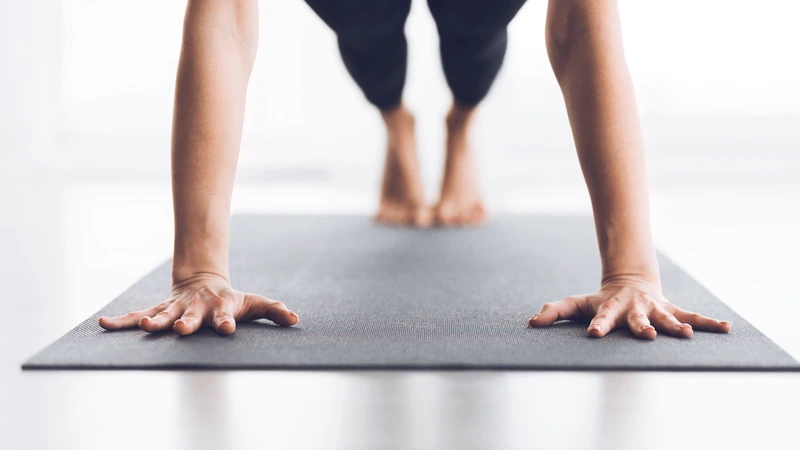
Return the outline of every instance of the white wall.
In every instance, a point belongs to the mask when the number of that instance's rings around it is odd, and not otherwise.
[[[141,168],[163,167],[169,132],[175,71],[185,2],[173,0],[29,0],[0,0],[3,29],[0,115],[6,142],[28,145],[49,133],[58,144],[38,157],[70,166],[134,165]],[[706,129],[702,117],[733,118],[738,132],[755,123],[749,135],[774,134],[768,126],[800,118],[800,30],[794,23],[800,15],[800,4],[792,0],[763,0],[759,2],[732,0],[621,0],[627,52],[646,126],[652,133],[669,137],[675,123]],[[344,164],[374,155],[381,138],[376,116],[342,67],[333,35],[301,0],[262,1],[260,50],[250,86],[245,131],[243,160],[249,167],[299,160]],[[548,66],[543,39],[545,0],[530,0],[511,26],[510,47],[504,69],[483,109],[480,138],[498,152],[517,149],[568,148],[571,143],[561,96]],[[415,0],[407,26],[410,56],[406,99],[421,120],[422,151],[438,155],[441,117],[449,98],[439,64],[435,29],[424,1]],[[701,148],[729,145],[723,136],[700,137]],[[797,141],[783,139],[770,145],[793,147]],[[19,117],[35,118],[40,125],[30,126],[31,121]],[[724,120],[718,128],[727,130]]]

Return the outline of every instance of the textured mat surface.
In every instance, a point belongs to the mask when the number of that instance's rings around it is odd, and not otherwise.
[[[105,332],[96,323],[99,315],[116,315],[162,302],[170,290],[170,264],[162,265],[93,316],[28,361],[24,369],[196,368],[201,369],[357,368],[388,369],[555,369],[578,370],[628,369],[679,370],[799,370],[800,364],[666,258],[659,258],[666,297],[685,308],[735,323],[732,332],[726,335],[697,332],[688,340],[659,335],[655,341],[639,341],[626,331],[616,331],[601,340],[585,337],[585,325],[563,321],[549,328],[530,329],[525,322],[544,303],[598,288],[599,260],[591,218],[562,216],[502,216],[477,229],[421,230],[379,227],[362,216],[237,216],[232,219],[231,274],[235,287],[281,300],[300,315],[302,321],[293,328],[279,328],[264,321],[238,325],[236,334],[223,338],[208,330],[183,338],[170,333],[150,335],[140,330]]]

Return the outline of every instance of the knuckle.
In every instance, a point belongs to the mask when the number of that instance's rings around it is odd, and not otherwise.
[[[649,314],[649,319],[652,321],[661,323],[664,322],[665,317],[665,313],[655,310]]]
[[[646,315],[640,311],[636,311],[629,314],[628,318],[635,321],[638,320],[643,320],[648,319]]]
[[[614,298],[607,300],[601,304],[600,308],[604,309],[611,308],[619,304],[619,300],[615,297]]]
[[[200,307],[204,304],[203,303],[202,299],[196,296],[191,298],[188,302],[189,309],[190,308],[196,308]]]
[[[197,314],[193,313],[186,313],[181,316],[181,320],[188,321],[195,321],[200,319],[200,318]]]
[[[221,315],[217,316],[213,322],[213,326],[219,326],[223,324],[225,322],[235,323],[235,322],[232,317],[226,314],[225,315]]]
[[[211,303],[213,308],[223,308],[227,306],[227,300],[222,297],[219,296],[215,296]]]
[[[666,318],[666,320],[674,324],[675,325],[682,325],[682,321],[678,320],[674,315],[670,314],[666,313],[668,314],[665,314]]]
[[[662,310],[658,309],[652,313],[652,316],[660,320],[666,320],[672,318],[673,316]]]
[[[232,315],[225,311],[218,311],[214,316],[215,320],[232,319]]]
[[[274,308],[283,309],[287,309],[286,305],[282,302],[281,301],[277,301],[271,306]]]

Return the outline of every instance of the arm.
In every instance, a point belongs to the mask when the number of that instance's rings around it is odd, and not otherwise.
[[[237,320],[267,318],[281,325],[292,325],[298,322],[297,316],[282,304],[257,295],[242,293],[232,288],[229,281],[228,260],[230,204],[242,131],[247,85],[254,62],[258,38],[258,0],[219,1],[215,0],[191,0],[188,4],[184,21],[183,40],[176,81],[172,142],[172,175],[175,233],[171,296],[164,302],[149,309],[113,318],[101,317],[98,322],[105,329],[120,329],[138,326],[151,333],[172,328],[180,334],[189,334],[204,326],[212,326],[222,334],[233,333]]]
[[[616,327],[628,327],[638,338],[653,339],[657,329],[676,336],[689,337],[693,328],[727,333],[731,323],[721,322],[684,311],[668,302],[662,295],[658,266],[651,234],[645,161],[642,138],[634,92],[623,50],[620,22],[616,0],[551,0],[548,9],[546,38],[549,58],[564,97],[576,147],[584,176],[591,198],[602,265],[601,289],[595,294],[571,297],[545,306],[529,323],[534,326],[548,325],[559,319],[591,319],[588,334],[600,338]]]
[[[242,132],[246,91],[256,52],[258,31],[257,2],[237,2],[207,0],[188,2],[183,41],[176,82],[172,140],[172,174],[175,232],[173,271],[173,283],[179,283],[202,272],[228,279],[228,250],[230,203]]]

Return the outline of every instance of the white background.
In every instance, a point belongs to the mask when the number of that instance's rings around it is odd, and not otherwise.
[[[425,443],[481,448],[555,448],[674,449],[798,449],[796,419],[800,385],[796,374],[676,373],[314,373],[22,373],[18,365],[103,306],[171,255],[173,234],[169,171],[169,129],[184,0],[0,0],[0,307],[5,319],[0,330],[0,448],[263,448],[265,439],[278,448],[419,448]],[[800,359],[799,300],[797,294],[800,246],[800,32],[797,0],[621,0],[626,47],[642,113],[651,179],[652,220],[657,247],[796,359]],[[250,86],[244,143],[233,212],[370,214],[375,208],[383,145],[379,120],[342,68],[333,36],[301,0],[263,1],[260,50]],[[545,1],[530,0],[513,23],[506,66],[481,111],[475,145],[491,213],[591,213],[560,95],[547,63],[543,42]],[[416,0],[406,30],[411,44],[407,100],[418,116],[421,158],[431,201],[435,198],[442,157],[442,118],[449,98],[439,65],[435,31],[424,1]]]
[[[7,160],[25,159],[92,176],[166,176],[173,89],[185,1],[36,0],[24,2],[0,1],[2,44],[0,82],[0,140]],[[785,181],[799,173],[796,155],[800,145],[800,57],[800,30],[794,23],[800,15],[800,3],[785,0],[745,1],[701,0],[621,1],[626,50],[637,91],[655,183],[675,183],[675,173],[708,173],[729,178],[743,176]],[[308,173],[352,179],[370,168],[365,184],[375,182],[382,153],[382,137],[378,119],[344,69],[332,33],[301,0],[262,1],[260,50],[250,84],[240,173],[242,178],[286,177]],[[477,145],[489,180],[517,173],[522,180],[553,171],[575,177],[571,138],[560,93],[549,67],[543,42],[545,1],[529,0],[511,25],[509,50],[503,71],[484,105],[477,132]],[[442,116],[450,99],[439,64],[436,32],[425,1],[415,0],[407,25],[410,53],[406,99],[418,116],[420,147],[427,182],[435,184],[441,159]]]

